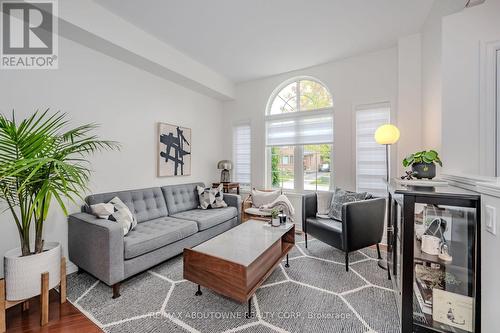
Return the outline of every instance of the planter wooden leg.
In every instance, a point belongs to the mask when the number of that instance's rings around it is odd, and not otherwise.
[[[5,285],[5,281],[4,279],[0,279],[0,333],[2,333],[6,331],[6,313],[5,315],[6,309],[6,304]]]
[[[41,284],[40,307],[41,311],[40,324],[42,326],[46,325],[48,323],[49,301],[49,274],[50,273],[46,272],[41,274]]]
[[[60,279],[60,291],[59,289],[60,295],[60,303],[62,304],[66,302],[66,292],[67,288],[66,271],[66,261],[65,257],[62,257],[61,260]]]

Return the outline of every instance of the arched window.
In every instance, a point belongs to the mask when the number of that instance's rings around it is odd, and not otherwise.
[[[333,105],[332,96],[323,84],[316,80],[311,78],[299,78],[292,81],[287,81],[278,87],[271,97],[271,103],[268,104],[268,114],[278,114],[291,112],[310,111],[318,110],[332,107]]]
[[[268,180],[268,186],[279,187],[298,191],[307,190],[329,190],[332,184],[333,111],[333,99],[327,88],[320,81],[310,77],[299,77],[285,82],[278,86],[272,94],[268,102],[266,112],[266,144],[268,148],[267,158]]]

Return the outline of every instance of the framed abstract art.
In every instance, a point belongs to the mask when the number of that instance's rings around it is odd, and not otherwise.
[[[159,177],[172,176],[183,176],[191,174],[191,129],[175,125],[163,123],[158,123],[157,147],[158,145],[157,156],[158,165],[157,169]]]

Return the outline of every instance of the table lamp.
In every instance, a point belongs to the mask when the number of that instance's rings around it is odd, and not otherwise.
[[[221,182],[223,183],[227,183],[231,181],[230,169],[231,171],[232,167],[232,162],[229,160],[222,160],[218,162],[217,167],[218,169],[222,170],[221,173]]]
[[[386,149],[386,175],[387,187],[389,182],[389,145],[395,144],[400,138],[400,133],[399,129],[395,126],[391,124],[384,124],[377,128],[374,136],[375,140],[378,144],[385,145]],[[388,269],[387,261],[379,257],[378,266],[384,269]],[[390,203],[387,199],[388,206],[387,211],[387,219],[391,218],[390,217]]]

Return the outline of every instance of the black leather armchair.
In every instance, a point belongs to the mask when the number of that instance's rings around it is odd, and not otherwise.
[[[307,236],[309,235],[327,244],[345,252],[345,257],[346,271],[349,271],[349,252],[355,251],[369,246],[376,245],[379,259],[381,258],[379,244],[381,242],[384,228],[386,206],[386,202],[385,198],[377,198],[354,202],[344,204],[342,208],[342,221],[338,221],[333,219],[316,218],[317,206],[317,197],[315,193],[303,195],[302,202],[302,227],[305,234],[305,244],[307,249]]]

